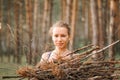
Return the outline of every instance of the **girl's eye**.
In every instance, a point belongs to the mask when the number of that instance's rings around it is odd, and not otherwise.
[[[66,37],[66,35],[54,35],[54,37]]]
[[[66,37],[66,35],[61,35],[61,37]]]
[[[56,37],[58,37],[58,35],[53,35]]]

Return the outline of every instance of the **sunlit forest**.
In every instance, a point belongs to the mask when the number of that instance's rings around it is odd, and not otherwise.
[[[19,68],[19,66],[25,65],[29,65],[33,66],[37,64],[39,61],[41,57],[42,53],[54,49],[53,44],[50,36],[48,33],[51,26],[57,21],[61,20],[65,21],[70,25],[71,31],[71,39],[70,43],[69,48],[73,51],[84,46],[92,44],[96,46],[99,46],[100,49],[105,49],[103,48],[107,46],[117,41],[118,41],[116,44],[111,46],[104,50],[101,54],[95,55],[93,55],[97,58],[99,57],[97,56],[108,57],[108,60],[115,60],[120,58],[120,41],[119,43],[120,37],[120,0],[0,0],[0,76],[5,75],[16,75],[15,70]],[[15,79],[10,79],[13,80]]]

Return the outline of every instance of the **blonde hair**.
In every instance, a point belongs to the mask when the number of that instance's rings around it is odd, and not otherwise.
[[[58,27],[62,27],[67,29],[68,31],[68,35],[72,34],[71,33],[70,27],[69,27],[68,23],[67,23],[63,21],[58,21],[54,24],[53,25],[50,29],[49,32],[50,35],[52,35],[53,28]]]

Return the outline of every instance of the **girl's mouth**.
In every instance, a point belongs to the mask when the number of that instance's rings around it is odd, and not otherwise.
[[[62,46],[64,44],[62,43],[57,43],[58,46]]]

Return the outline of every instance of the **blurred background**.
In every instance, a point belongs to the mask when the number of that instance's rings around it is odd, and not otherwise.
[[[19,66],[26,65],[35,65],[40,59],[42,53],[49,50],[53,49],[53,45],[51,39],[51,38],[48,34],[49,29],[55,22],[59,20],[63,20],[67,22],[70,25],[72,33],[71,34],[72,39],[70,42],[69,48],[72,50],[82,47],[86,45],[92,44],[96,46],[99,46],[100,48],[101,49],[110,44],[120,39],[120,0],[0,0],[0,71],[2,75],[11,73],[10,71],[12,71],[13,75],[15,71]],[[110,60],[114,60],[116,56],[119,58],[120,50],[120,43],[117,44],[111,47],[104,52]]]

